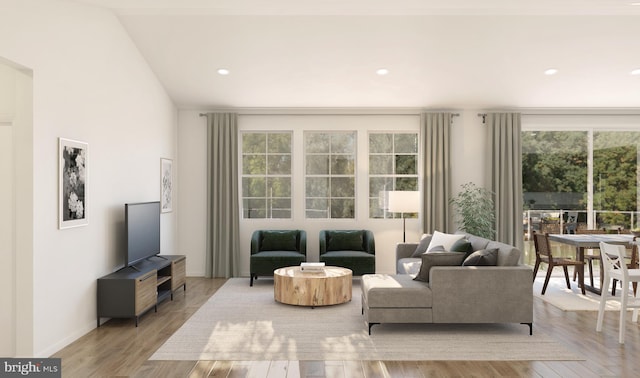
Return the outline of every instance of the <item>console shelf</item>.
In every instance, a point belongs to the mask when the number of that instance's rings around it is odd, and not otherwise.
[[[157,304],[168,298],[172,300],[174,292],[181,287],[186,291],[186,257],[182,255],[158,255],[147,259],[131,267],[127,267],[98,279],[97,290],[97,326],[101,326],[101,318],[134,318],[136,327],[140,316],[152,308],[157,311]]]

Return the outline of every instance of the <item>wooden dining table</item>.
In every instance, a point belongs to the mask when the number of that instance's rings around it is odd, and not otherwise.
[[[584,249],[600,249],[599,243],[603,242],[611,244],[630,246],[634,241],[634,236],[630,234],[549,234],[549,240],[569,245],[574,246],[576,250],[576,260],[580,261],[584,261]],[[602,261],[600,261],[600,288],[585,284],[584,279],[584,264],[581,267],[583,274],[579,275],[579,285],[592,292],[600,295],[604,276]]]

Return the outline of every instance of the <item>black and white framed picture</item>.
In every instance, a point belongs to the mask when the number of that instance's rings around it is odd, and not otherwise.
[[[87,211],[88,143],[63,138],[59,138],[59,229],[74,227],[83,226],[88,224]]]
[[[172,160],[170,159],[161,158],[161,212],[172,212]]]

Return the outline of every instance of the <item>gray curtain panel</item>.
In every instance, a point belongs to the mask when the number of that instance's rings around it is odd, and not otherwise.
[[[207,277],[233,277],[239,275],[238,256],[240,243],[239,234],[238,164],[238,130],[236,113],[208,113],[207,119],[207,244],[205,273]]]
[[[487,137],[487,167],[486,171],[488,175],[489,189],[495,194],[496,240],[513,245],[523,251],[523,244],[522,213],[523,209],[522,196],[522,158],[521,135],[521,113],[488,113],[486,117]]]
[[[426,234],[435,231],[448,232],[448,224],[450,216],[449,203],[451,192],[450,138],[451,120],[451,113],[440,113],[421,113],[421,134],[423,139],[424,153],[423,180],[423,191],[424,195],[423,206],[423,229]]]

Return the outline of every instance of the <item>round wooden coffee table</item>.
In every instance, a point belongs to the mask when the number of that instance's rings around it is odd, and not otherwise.
[[[322,306],[340,304],[350,301],[352,297],[352,271],[346,268],[327,266],[321,271],[315,272],[311,271],[302,271],[300,266],[293,266],[278,269],[274,271],[274,296],[276,301],[286,304],[304,306]]]

